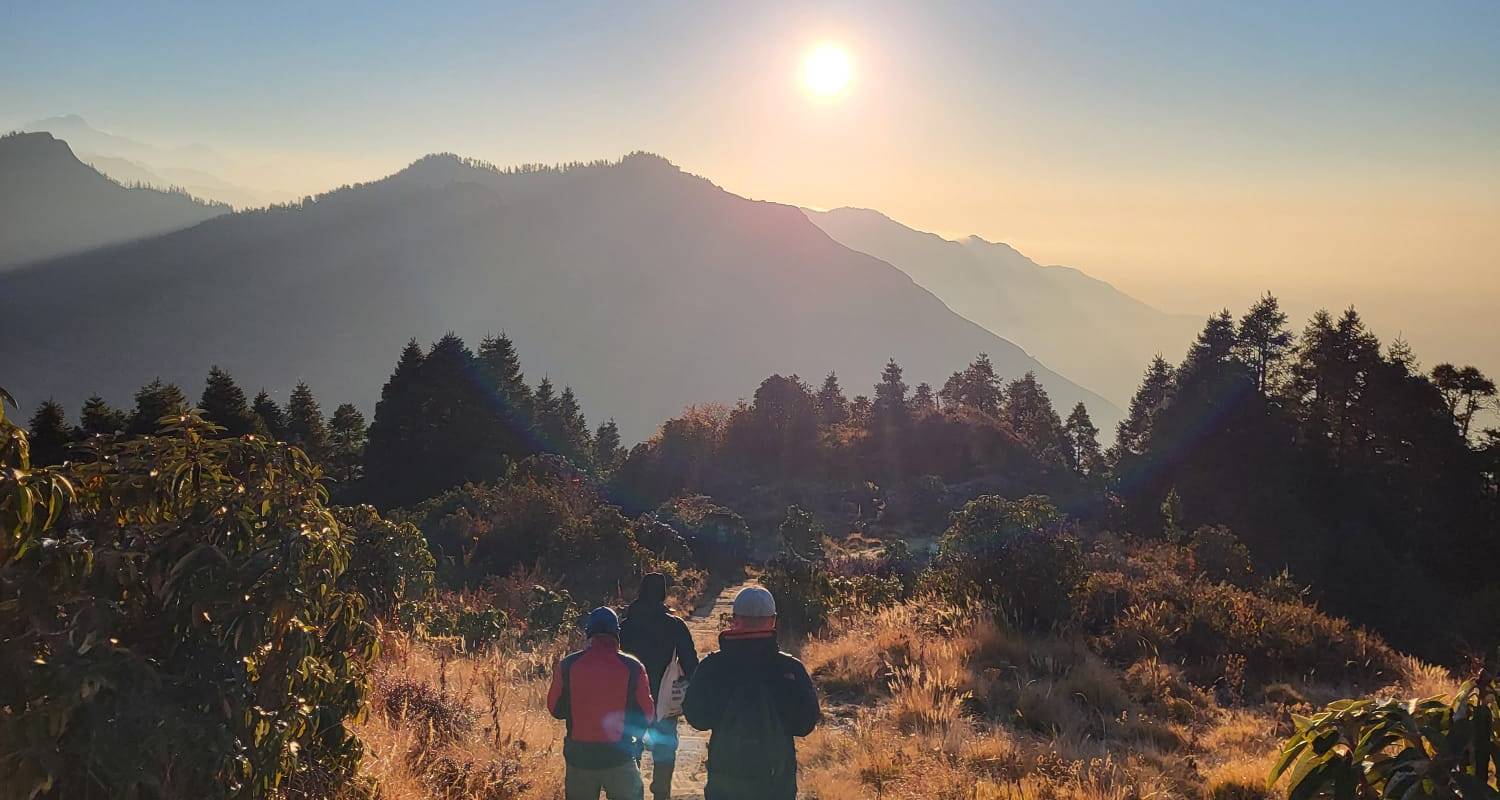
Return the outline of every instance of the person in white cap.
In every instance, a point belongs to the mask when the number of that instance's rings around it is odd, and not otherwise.
[[[776,603],[771,593],[759,585],[743,589],[734,599],[732,626],[719,636],[720,650],[705,657],[697,667],[683,703],[684,716],[694,728],[710,732],[705,800],[795,800],[797,787],[795,738],[810,734],[822,717],[816,691],[805,668],[797,658],[779,650],[776,640]]]

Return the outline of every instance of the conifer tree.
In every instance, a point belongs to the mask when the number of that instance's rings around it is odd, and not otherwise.
[[[618,428],[614,419],[610,418],[599,426],[594,438],[593,447],[593,462],[598,473],[606,477],[612,475],[622,464],[627,454],[623,446]]]
[[[1028,371],[1023,377],[1011,382],[1006,388],[1000,415],[1039,459],[1056,463],[1066,463],[1065,436],[1062,423],[1044,387],[1038,382],[1034,373]]]
[[[872,407],[876,425],[893,426],[903,426],[910,418],[910,409],[907,394],[908,388],[903,379],[903,370],[894,359],[890,359],[883,370],[881,382],[876,385]]]
[[[558,452],[564,439],[563,426],[559,404],[554,387],[549,377],[544,375],[537,385],[533,394],[533,429],[542,449],[548,452]]]
[[[1236,336],[1235,350],[1240,360],[1249,367],[1254,377],[1257,390],[1263,394],[1271,393],[1281,374],[1284,362],[1291,349],[1292,335],[1286,327],[1288,316],[1280,310],[1278,300],[1268,292],[1241,318]]]
[[[1126,418],[1120,421],[1117,430],[1116,442],[1111,451],[1111,461],[1117,465],[1125,455],[1143,455],[1148,444],[1156,415],[1166,405],[1172,394],[1175,382],[1175,369],[1158,354],[1148,367],[1141,384],[1131,401]]]
[[[323,414],[309,386],[304,382],[299,382],[290,397],[287,407],[287,441],[301,448],[313,462],[320,465],[325,462],[329,453],[329,434]]]
[[[488,445],[513,458],[522,458],[531,451],[527,435],[530,425],[532,400],[530,387],[526,384],[517,353],[511,340],[503,334],[499,336],[487,336],[481,341],[477,353],[481,379],[488,395],[492,417],[492,430],[487,435]]]
[[[155,433],[160,427],[159,419],[170,415],[183,414],[190,406],[184,394],[175,384],[165,383],[158,377],[140,389],[135,396],[135,408],[127,425],[126,433],[133,436]]]
[[[938,396],[946,407],[967,409],[994,417],[999,415],[1003,397],[1001,383],[987,354],[982,353],[967,367],[949,377]]]
[[[928,382],[922,382],[915,388],[910,405],[912,412],[917,416],[923,416],[936,410],[936,401],[932,387]]]
[[[1204,328],[1189,350],[1177,374],[1179,386],[1191,383],[1207,383],[1215,380],[1221,367],[1233,357],[1238,343],[1234,321],[1227,309],[1209,318]]]
[[[59,464],[68,459],[70,449],[77,440],[79,431],[68,424],[63,406],[49,398],[38,406],[30,421],[30,463],[35,466],[46,466]]]
[[[348,484],[362,476],[362,465],[367,433],[364,417],[354,405],[346,403],[337,407],[329,422],[329,439],[328,474],[337,482]]]
[[[591,469],[593,450],[592,438],[580,406],[571,387],[565,387],[558,401],[558,418],[561,425],[561,443],[558,452],[582,469]]]
[[[1102,469],[1103,459],[1098,438],[1098,429],[1092,421],[1084,402],[1079,402],[1074,407],[1065,424],[1065,432],[1068,443],[1071,466],[1079,473],[1086,476],[1096,476]]]
[[[116,434],[124,431],[129,423],[129,415],[123,411],[110,406],[101,396],[93,395],[84,403],[80,417],[82,433],[87,436]]]
[[[256,432],[257,421],[244,392],[227,372],[216,365],[211,368],[199,405],[207,419],[225,429],[224,436],[236,437]]]
[[[257,431],[275,441],[286,441],[288,434],[288,423],[285,413],[275,401],[271,398],[266,390],[262,388],[255,398],[252,405],[252,412],[255,417],[255,426]]]
[[[835,372],[829,372],[824,381],[817,395],[816,400],[820,423],[827,427],[834,427],[842,424],[848,420],[850,416],[849,402],[842,390]]]
[[[383,387],[367,437],[364,465],[367,490],[363,495],[380,508],[420,497],[404,480],[421,456],[422,406],[417,384],[418,374],[426,357],[416,339],[410,339],[404,347],[391,376]]]

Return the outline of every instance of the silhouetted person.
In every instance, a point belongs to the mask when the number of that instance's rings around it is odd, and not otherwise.
[[[586,648],[562,659],[556,667],[548,696],[549,713],[568,724],[563,751],[566,765],[565,800],[598,800],[601,790],[609,800],[643,800],[643,785],[635,757],[637,745],[654,718],[654,708],[644,668],[639,660],[619,651],[619,621],[613,609],[602,607],[590,612],[584,629],[590,640]]]
[[[683,676],[691,678],[699,662],[691,632],[683,621],[669,612],[665,603],[667,592],[666,575],[651,572],[642,578],[637,597],[628,608],[620,629],[620,648],[640,659],[646,668],[658,712],[664,711],[663,694],[672,688],[662,685],[664,675],[674,659],[678,662]],[[657,720],[647,732],[647,744],[651,750],[653,770],[650,789],[655,800],[666,800],[670,797],[678,740],[678,719],[674,716]]]
[[[748,587],[735,596],[732,627],[720,635],[720,651],[706,656],[698,666],[684,702],[684,715],[696,729],[711,731],[705,800],[796,800],[796,757],[794,737],[807,736],[821,719],[816,691],[802,663],[776,646],[776,604],[770,592],[760,587]]]

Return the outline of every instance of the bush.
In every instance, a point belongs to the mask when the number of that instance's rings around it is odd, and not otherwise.
[[[692,495],[674,499],[663,504],[655,513],[656,519],[681,532],[697,562],[716,574],[732,574],[742,569],[751,554],[751,537],[749,527],[743,518],[732,510],[715,504],[706,495]]]
[[[1045,629],[1063,625],[1071,618],[1073,595],[1086,576],[1080,545],[1066,530],[1063,517],[1044,496],[1031,496],[1015,502],[988,495],[965,504],[943,537],[929,579],[935,588],[956,601],[975,600],[1022,628]]]
[[[163,435],[124,442],[94,441],[92,452],[63,474],[31,473],[22,436],[0,418],[0,504],[0,661],[0,794],[24,797],[265,797],[309,774],[349,778],[362,750],[345,723],[363,704],[365,669],[377,646],[360,595],[339,585],[350,561],[351,535],[327,509],[318,471],[300,450],[254,438],[217,439],[220,430],[193,413],[164,419]]]
[[[1249,551],[1228,527],[1221,526],[1204,526],[1197,529],[1193,535],[1190,550],[1194,565],[1200,573],[1211,580],[1228,582],[1237,585],[1244,585],[1250,578],[1253,570]]]
[[[372,506],[333,508],[334,517],[353,538],[350,565],[340,580],[341,587],[364,595],[372,613],[378,616],[400,618],[408,615],[407,607],[428,599],[433,589],[435,562],[420,531],[409,523],[396,523],[382,519]]]
[[[1372,798],[1456,798],[1460,800],[1493,800],[1499,796],[1491,776],[1500,777],[1500,731],[1495,724],[1500,715],[1500,700],[1494,676],[1485,670],[1476,681],[1465,682],[1452,698],[1439,697],[1413,700],[1344,700],[1328,705],[1324,711],[1309,718],[1295,718],[1297,730],[1283,745],[1270,777],[1271,782],[1291,770],[1290,798],[1332,797],[1338,800]]]

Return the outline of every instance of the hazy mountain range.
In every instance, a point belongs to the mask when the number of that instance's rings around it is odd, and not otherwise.
[[[1128,403],[1150,358],[1159,352],[1175,362],[1204,322],[1202,317],[1167,314],[1127,295],[1108,284],[1071,267],[1041,266],[1006,244],[991,242],[972,235],[958,242],[906,227],[871,209],[840,208],[824,212],[804,210],[810,219],[838,242],[898,267],[961,315],[1014,342],[1051,367],[1123,405]]]
[[[127,188],[78,161],[66,143],[46,133],[21,133],[0,138],[0,270],[32,261],[177,230],[229,211],[227,206],[205,203],[183,194],[144,188]]]
[[[270,204],[276,198],[264,192],[238,185],[222,177],[233,165],[230,159],[207,146],[161,147],[97,129],[77,114],[67,114],[34,121],[20,127],[25,132],[46,132],[69,143],[78,158],[119,182],[129,185],[144,185],[160,189],[176,188],[197,197],[228,204],[238,209],[253,208]]]
[[[592,420],[614,414],[627,438],[640,439],[689,402],[732,402],[750,394],[765,375],[798,373],[811,382],[836,369],[850,394],[868,392],[888,357],[906,366],[908,384],[940,381],[984,351],[1009,378],[1035,370],[1062,411],[1083,400],[1106,431],[1120,415],[1118,406],[1049,369],[1015,345],[955,313],[901,270],[833,240],[793,206],[746,200],[651,155],[637,154],[618,162],[507,173],[447,155],[426,157],[387,179],[332,192],[299,206],[221,215],[182,230],[25,266],[0,275],[0,356],[6,385],[29,405],[51,395],[73,410],[92,392],[124,405],[137,387],[160,374],[196,396],[210,364],[224,365],[251,391],[264,387],[283,397],[298,380],[307,379],[326,406],[350,400],[370,411],[403,343],[413,335],[426,344],[452,329],[474,344],[486,333],[503,331],[514,338],[530,378],[574,386]],[[53,154],[29,193],[100,177],[88,165]],[[88,225],[59,211],[59,224]],[[34,141],[16,136],[0,144]]]

